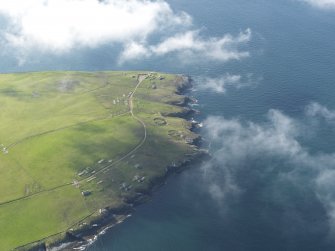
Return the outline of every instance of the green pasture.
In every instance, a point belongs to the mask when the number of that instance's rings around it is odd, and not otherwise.
[[[183,108],[171,104],[184,99],[176,93],[179,76],[159,73],[137,72],[36,72],[34,73],[0,74],[0,251],[7,250],[42,239],[67,230],[84,218],[104,207],[112,208],[121,206],[131,197],[149,188],[154,180],[165,175],[167,166],[183,161],[186,155],[194,153],[196,149],[184,140],[196,136],[189,130],[190,126],[184,119],[168,115],[182,112]],[[129,103],[136,86],[138,74],[147,74],[147,78],[141,83],[133,97],[133,112],[137,119],[131,115]],[[146,125],[147,138],[144,138],[144,128],[139,119]],[[85,197],[81,192],[90,192]]]

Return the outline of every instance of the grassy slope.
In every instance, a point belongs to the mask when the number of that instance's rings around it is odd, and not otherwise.
[[[105,206],[116,207],[122,205],[125,198],[130,197],[148,187],[152,180],[165,174],[167,166],[174,162],[182,161],[185,155],[195,151],[193,147],[186,144],[184,138],[178,135],[194,136],[189,130],[185,120],[174,117],[163,117],[163,114],[180,112],[182,108],[167,104],[168,101],[175,101],[182,98],[175,94],[176,88],[175,84],[176,76],[163,74],[165,80],[159,80],[157,73],[142,82],[133,99],[134,105],[134,113],[146,124],[148,136],[146,142],[130,156],[122,158],[140,143],[143,137],[144,130],[141,124],[129,114],[128,95],[136,86],[138,72],[99,72],[95,73],[77,72],[44,72],[38,73],[0,74],[0,143],[8,148],[9,154],[0,153],[0,250],[7,250],[66,230],[81,219]],[[158,118],[165,120],[167,125],[159,125],[154,121]],[[135,176],[145,177],[144,182],[133,181]],[[87,190],[91,192],[91,196],[83,197],[80,193]],[[169,136],[171,131],[178,132],[176,136]],[[75,180],[80,183],[76,187],[71,183]],[[127,191],[119,187],[123,184],[128,187]],[[78,176],[84,169],[86,174]],[[102,158],[106,161],[98,163]]]

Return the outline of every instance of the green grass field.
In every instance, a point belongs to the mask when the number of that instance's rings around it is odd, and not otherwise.
[[[106,207],[115,208],[123,205],[126,198],[130,198],[140,191],[147,189],[154,180],[165,175],[167,166],[183,161],[187,155],[195,153],[196,148],[186,143],[186,138],[197,137],[189,129],[189,123],[181,118],[174,117],[167,115],[182,112],[183,108],[171,104],[184,98],[176,94],[180,76],[157,73],[125,72],[42,72],[34,73],[0,74],[0,232],[0,250],[9,250],[45,238],[54,234],[64,232],[84,218]],[[138,81],[138,74],[146,74],[144,81]],[[82,191],[88,191],[89,195],[83,196]]]

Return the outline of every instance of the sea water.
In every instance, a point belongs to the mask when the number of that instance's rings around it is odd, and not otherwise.
[[[235,35],[248,29],[252,30],[252,39],[243,49],[250,52],[249,57],[239,61],[225,62],[198,62],[186,64],[172,56],[145,59],[121,65],[112,60],[121,48],[105,46],[97,50],[77,51],[57,57],[38,56],[20,67],[19,71],[64,70],[146,70],[188,74],[194,79],[195,89],[189,94],[198,98],[201,113],[194,118],[201,121],[213,116],[243,124],[245,129],[251,124],[262,129],[267,128],[269,121],[267,114],[273,109],[297,122],[304,131],[295,138],[307,153],[313,156],[325,156],[331,159],[335,146],[334,124],[321,120],[313,124],[306,116],[306,107],[314,101],[330,110],[335,110],[335,11],[314,8],[299,0],[167,0],[175,11],[185,11],[193,17],[194,27],[205,37],[219,37],[228,33]],[[324,168],[315,161],[317,172],[311,167],[306,168],[301,162],[287,161],[288,156],[265,157],[261,150],[258,155],[253,154],[250,159],[236,160],[238,172],[234,172],[234,181],[238,187],[239,193],[213,197],[210,181],[205,178],[205,164],[201,164],[169,178],[166,185],[154,194],[152,201],[137,208],[133,215],[123,223],[109,230],[90,247],[90,251],[104,250],[121,251],[213,251],[326,250],[335,250],[335,238],[330,205],[319,197],[320,193],[332,194],[332,181],[327,186],[328,191],[314,189],[313,184],[318,182],[318,172]],[[219,78],[228,74],[249,76],[252,84],[239,88],[228,85],[225,94],[202,88],[208,78]],[[225,192],[224,188],[227,182],[224,163],[216,161],[210,169],[215,174],[216,190]],[[3,72],[17,71],[17,61],[12,58],[2,58],[0,65]],[[210,152],[220,160],[217,151],[221,144],[210,146]],[[323,115],[334,121],[332,113],[324,109]],[[206,137],[206,123],[202,133]],[[334,198],[329,196],[329,203]]]
[[[276,109],[286,116],[304,124],[306,119],[306,107],[312,102],[317,102],[331,109],[335,109],[335,56],[335,11],[321,10],[296,0],[196,0],[169,0],[170,5],[177,10],[184,10],[192,15],[196,24],[205,35],[218,36],[227,33],[235,34],[248,28],[252,30],[252,39],[248,47],[250,57],[241,61],[226,63],[211,63],[184,65],[167,58],[145,61],[141,68],[189,74],[195,79],[196,90],[190,93],[198,99],[201,112],[196,118],[203,121],[210,116],[219,116],[228,119],[236,118],[247,123],[262,124],[268,121],[266,114],[272,109]],[[310,186],[296,188],[292,182],[282,186],[272,186],[284,172],[282,169],[289,168],[296,170],[294,165],[281,160],[262,158],[261,153],[259,157],[241,165],[249,165],[244,169],[245,175],[239,174],[239,187],[244,191],[235,198],[218,202],[209,195],[203,176],[203,169],[200,165],[168,179],[167,185],[154,194],[152,201],[137,208],[132,217],[122,224],[110,230],[95,243],[89,250],[142,251],[177,251],[226,250],[230,251],[245,250],[265,251],[272,250],[335,250],[335,236],[332,236],[332,225],[329,215],[329,211]],[[335,140],[333,126],[320,122],[314,136],[300,138],[300,144],[312,154],[329,154],[335,151]],[[228,73],[233,74],[252,74],[256,84],[245,88],[228,88],[224,94],[201,88],[205,77],[216,78]],[[298,180],[313,180],[313,172]],[[217,175],[225,182],[219,166]],[[272,172],[268,171],[270,166],[277,168]]]

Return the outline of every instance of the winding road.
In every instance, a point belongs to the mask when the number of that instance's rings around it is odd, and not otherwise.
[[[77,185],[87,181],[91,178],[104,171],[119,163],[136,152],[140,148],[141,148],[146,141],[147,137],[147,127],[143,120],[142,120],[134,114],[133,109],[134,105],[133,104],[133,99],[136,92],[140,85],[146,78],[148,74],[138,74],[137,80],[137,84],[134,89],[132,93],[129,97],[129,107],[130,111],[129,111],[133,119],[137,121],[142,125],[143,129],[143,137],[141,141],[131,150],[123,156],[114,162],[108,165],[97,171],[93,174],[81,180],[76,182]],[[29,199],[33,197],[44,193],[49,192],[69,186],[74,184],[74,182],[70,182],[37,192],[32,194],[14,199],[8,201],[0,202],[0,206],[6,205],[12,203],[27,199]],[[66,127],[60,128],[50,131],[38,134],[39,135],[34,135],[35,137],[43,135],[49,133],[54,132],[57,130],[66,129],[72,126],[68,126]],[[28,137],[23,140],[34,137],[32,136]]]
[[[137,84],[134,90],[130,96],[129,99],[129,103],[130,113],[132,117],[142,125],[144,134],[142,139],[140,143],[134,148],[129,152],[119,159],[111,164],[106,166],[95,173],[77,182],[79,183],[79,184],[85,181],[87,181],[91,178],[102,172],[115,165],[122,161],[133,154],[141,147],[142,147],[145,142],[147,138],[147,127],[145,123],[138,117],[134,114],[133,109],[133,98],[135,93],[142,82],[146,78],[147,74],[139,74],[137,80]]]

